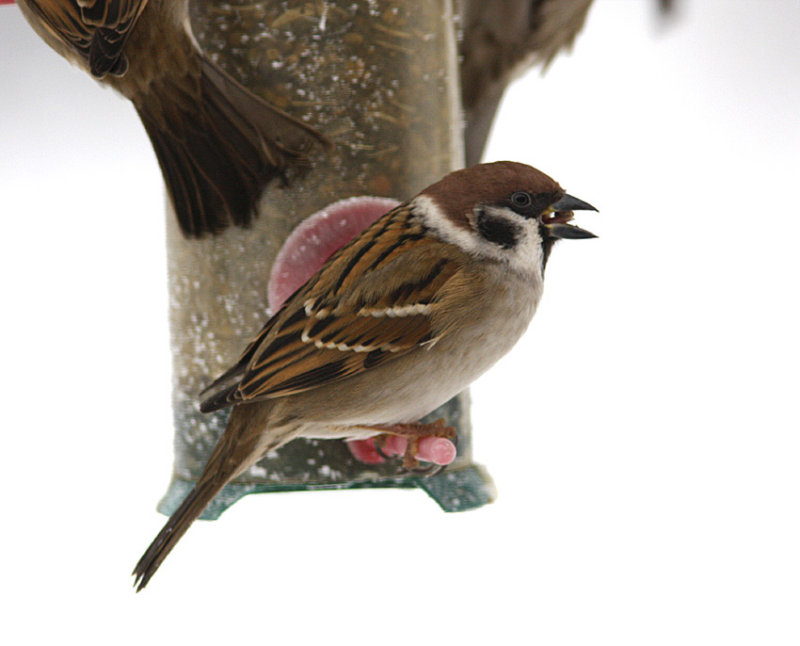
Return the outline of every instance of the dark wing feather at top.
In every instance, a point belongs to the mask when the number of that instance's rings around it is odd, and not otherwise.
[[[378,220],[358,239],[335,254],[322,269],[288,300],[277,314],[267,323],[236,364],[207,389],[210,394],[201,402],[201,411],[207,412],[242,402],[290,395],[326,385],[335,381],[364,372],[411,351],[436,342],[443,331],[436,326],[434,305],[445,293],[462,266],[460,252],[451,248],[442,256],[442,246],[428,237],[407,206],[403,205]],[[403,276],[397,274],[395,261],[403,254]]]
[[[28,0],[27,4],[55,36],[68,45],[87,63],[92,74],[98,78],[103,78],[106,74],[123,75],[129,64],[122,53],[131,30],[147,4],[147,0],[85,0],[79,3],[74,0]]]
[[[107,74],[122,75],[127,69],[127,61],[123,54],[124,46],[131,31],[148,0],[85,0],[79,3],[75,0],[28,0],[27,4],[38,15],[42,22],[54,35],[67,44],[82,58],[86,61],[92,74],[99,79]]]
[[[148,0],[83,0],[81,14],[86,23],[96,27],[91,44],[88,59],[91,73],[100,79],[108,73],[123,75],[127,68],[127,61],[123,55],[124,46],[131,31]]]
[[[147,0],[19,0],[24,14],[48,44],[70,61],[76,59],[96,77],[104,79],[133,102],[153,145],[181,231],[189,238],[219,233],[231,225],[248,227],[258,215],[258,203],[267,185],[277,179],[286,184],[310,168],[309,151],[317,145],[328,149],[332,145],[320,132],[254,94],[199,51],[187,25],[177,24],[181,0],[162,0],[149,4]]]

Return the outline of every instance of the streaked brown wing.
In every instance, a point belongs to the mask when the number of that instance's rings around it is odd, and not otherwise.
[[[123,50],[128,37],[139,16],[144,9],[148,0],[78,0],[84,22],[96,28],[90,47],[88,59],[91,73],[100,78],[109,73],[120,75],[127,70],[127,61],[123,56]]]
[[[80,9],[75,2],[59,0],[26,0],[26,4],[39,19],[42,25],[54,36],[71,47],[84,59],[88,62],[90,45],[95,30],[83,22]]]
[[[76,4],[79,6],[84,20],[87,24],[100,28],[112,29],[122,32],[128,31],[149,0],[77,0]]]
[[[39,17],[48,30],[74,50],[88,65],[92,74],[97,77],[103,77],[108,73],[123,74],[127,68],[127,62],[123,56],[123,48],[132,28],[149,0],[27,0],[27,4]]]
[[[435,343],[443,332],[436,325],[436,306],[463,265],[461,252],[436,242],[427,236],[405,206],[399,207],[376,222],[355,242],[340,251],[288,301],[248,347],[241,360],[208,390],[229,382],[229,386],[203,401],[201,410],[207,411],[250,400],[286,396],[322,386],[364,372],[425,345]],[[398,273],[398,261],[401,255],[403,271]]]

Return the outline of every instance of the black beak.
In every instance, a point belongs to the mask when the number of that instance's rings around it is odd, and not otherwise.
[[[573,211],[580,210],[587,210],[598,211],[595,207],[575,197],[566,194],[550,206],[547,213],[543,217],[543,223],[550,237],[562,239],[583,239],[598,237],[592,233],[569,223],[574,217]]]

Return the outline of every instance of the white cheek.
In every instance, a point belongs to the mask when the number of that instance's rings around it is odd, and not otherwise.
[[[543,259],[543,249],[541,237],[539,234],[538,225],[536,221],[527,220],[523,229],[524,233],[513,252],[507,254],[509,263],[514,269],[523,274],[532,274],[541,275]]]
[[[542,242],[536,221],[519,217],[511,211],[509,216],[521,227],[521,233],[516,246],[512,249],[505,249],[498,245],[488,241],[472,232],[456,225],[444,215],[436,203],[429,197],[422,195],[414,199],[415,210],[420,216],[424,224],[443,240],[459,247],[467,253],[476,256],[487,257],[507,264],[511,270],[523,275],[541,277],[542,273]]]
[[[424,195],[420,195],[412,200],[411,204],[414,210],[424,225],[444,241],[455,245],[468,253],[474,254],[478,252],[475,238],[472,233],[456,225],[445,216],[434,200]]]

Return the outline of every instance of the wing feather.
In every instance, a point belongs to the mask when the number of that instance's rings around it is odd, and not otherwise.
[[[286,396],[312,389],[370,370],[386,362],[435,342],[442,332],[436,322],[436,305],[448,292],[448,283],[458,284],[457,278],[464,263],[463,254],[455,248],[445,247],[426,234],[407,205],[402,205],[377,221],[352,243],[335,254],[318,273],[290,298],[247,348],[238,362],[209,388],[213,393],[202,402],[201,410],[208,411],[245,401]]]
[[[127,62],[123,54],[125,43],[148,0],[28,0],[29,7],[41,18],[44,25],[58,38],[69,45],[79,56],[85,60],[92,74],[100,79],[108,73],[122,75],[127,69]]]

